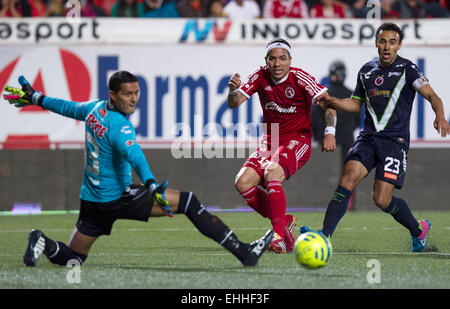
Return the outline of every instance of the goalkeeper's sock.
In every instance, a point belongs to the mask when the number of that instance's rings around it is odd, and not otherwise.
[[[87,258],[87,255],[82,255],[84,254],[77,253],[72,250],[65,244],[59,241],[56,241],[47,237],[44,234],[43,236],[45,239],[45,246],[44,253],[51,263],[63,266],[67,266],[67,263],[72,260],[78,261],[81,266]]]
[[[212,239],[217,242],[229,251],[239,259],[245,259],[248,254],[247,245],[239,241],[237,237],[229,227],[218,217],[210,214],[200,202],[194,193],[190,192],[181,192],[177,213],[184,213],[202,234]]]
[[[268,198],[270,205],[270,217],[274,232],[279,235],[284,242],[284,233],[286,222],[286,198],[280,181],[268,181],[266,184],[268,192]]]
[[[411,236],[416,237],[420,236],[422,231],[419,226],[419,222],[415,219],[410,210],[407,204],[403,199],[392,196],[391,202],[387,208],[382,211],[391,214],[394,219],[399,223],[405,227],[410,231]]]
[[[333,197],[328,206],[325,214],[322,231],[325,236],[331,237],[338,223],[344,215],[348,207],[349,200],[352,194],[351,191],[339,185],[333,195]]]
[[[269,205],[268,194],[264,190],[257,186],[255,186],[243,192],[240,192],[240,195],[246,200],[246,204],[248,205],[261,215],[266,218],[270,218],[270,209]]]

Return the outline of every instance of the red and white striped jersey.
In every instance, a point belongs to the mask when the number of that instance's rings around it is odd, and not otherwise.
[[[314,99],[328,89],[319,84],[313,76],[299,68],[291,67],[289,72],[284,78],[279,81],[274,81],[267,66],[262,66],[249,76],[248,80],[240,86],[239,91],[249,98],[255,93],[258,93],[263,113],[263,122],[267,124],[267,135],[271,136],[271,124],[275,123],[279,123],[279,139],[282,141],[291,138],[292,136],[305,135],[311,138],[312,134],[311,123],[311,107]]]

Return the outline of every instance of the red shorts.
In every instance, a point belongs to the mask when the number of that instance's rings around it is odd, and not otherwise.
[[[279,146],[271,151],[270,147],[264,139],[258,147],[246,161],[243,167],[251,167],[257,172],[261,179],[260,185],[264,183],[264,172],[270,162],[277,162],[284,170],[286,179],[288,179],[298,170],[306,164],[310,157],[311,153],[311,139],[303,136],[298,136],[279,143]]]

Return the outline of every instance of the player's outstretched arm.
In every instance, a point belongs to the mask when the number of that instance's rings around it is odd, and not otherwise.
[[[134,128],[126,121],[119,123],[110,131],[110,140],[114,149],[122,158],[130,163],[133,169],[145,185],[154,201],[160,206],[164,213],[170,217],[174,216],[170,207],[169,208],[169,203],[165,196],[165,192],[167,188],[168,182],[166,181],[160,184],[159,185],[154,175],[151,170],[148,162],[141,148],[137,142]],[[127,127],[127,131],[123,129]]]
[[[229,92],[227,100],[229,108],[235,108],[239,106],[245,101],[247,100],[247,99],[243,94],[239,92],[239,88],[241,84],[240,75],[236,72],[230,79],[229,83],[228,84],[229,88]]]
[[[83,121],[87,115],[97,102],[95,101],[83,103],[79,103],[46,96],[41,92],[34,89],[29,83],[23,75],[18,78],[21,88],[16,88],[8,86],[4,87],[5,91],[10,93],[3,96],[5,100],[19,108],[31,105],[35,105],[67,117]]]
[[[328,108],[338,109],[343,111],[356,113],[360,112],[362,107],[363,101],[358,99],[354,97],[343,99],[339,99],[335,97],[329,95],[328,92],[324,92],[324,93],[317,97],[315,101],[315,104],[319,105],[325,110]]]
[[[434,91],[430,84],[425,84],[419,89],[419,93],[427,100],[430,102],[436,116],[434,123],[433,122],[434,127],[441,136],[441,137],[445,137],[450,134],[450,125],[445,117],[443,103],[439,96]]]
[[[34,90],[27,80],[26,80],[24,76],[20,76],[18,80],[22,88],[17,88],[9,86],[5,86],[4,90],[10,94],[4,94],[4,99],[8,101],[9,103],[14,105],[18,108],[31,105],[37,105],[42,106],[42,102],[43,96],[42,92]]]

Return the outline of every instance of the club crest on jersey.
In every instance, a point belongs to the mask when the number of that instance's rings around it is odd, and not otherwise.
[[[285,91],[285,95],[289,98],[292,98],[295,94],[295,92],[293,88],[291,87],[287,87]]]
[[[384,80],[383,76],[378,76],[375,80],[375,85],[377,86],[381,86],[379,85],[383,84]]]
[[[104,117],[106,117],[107,113],[106,109],[104,108],[103,108],[99,110],[99,113]]]
[[[134,140],[128,140],[125,142],[126,146],[130,147],[131,146],[134,144]]]

